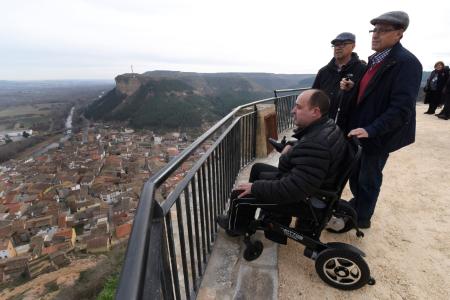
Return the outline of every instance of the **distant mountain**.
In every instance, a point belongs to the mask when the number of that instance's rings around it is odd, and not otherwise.
[[[199,73],[164,71],[153,71],[142,74],[125,74],[115,77],[116,87],[101,98],[94,102],[86,109],[85,114],[88,118],[108,120],[126,121],[132,126],[136,127],[165,128],[198,127],[205,121],[215,121],[227,113],[233,108],[244,103],[267,97],[272,97],[274,89],[281,89],[311,86],[314,74],[303,74],[297,75],[262,73]]]
[[[34,80],[14,81],[0,80],[0,105],[7,105],[29,103],[34,103],[65,102],[74,101],[80,99],[91,99],[98,96],[101,92],[111,89],[114,85],[113,80]]]

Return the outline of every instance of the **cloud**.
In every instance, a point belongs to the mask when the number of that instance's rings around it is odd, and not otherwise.
[[[372,53],[368,31],[372,27],[368,20],[386,11],[402,9],[409,13],[412,22],[401,42],[418,56],[426,69],[431,69],[436,60],[443,59],[450,64],[450,58],[443,49],[446,39],[450,34],[450,1],[434,1],[432,5],[403,0],[380,0],[377,6],[370,10],[365,9],[360,1],[350,0],[345,3],[325,0],[312,2],[288,1],[238,1],[174,0],[128,1],[109,0],[59,1],[53,0],[31,1],[18,0],[4,3],[2,9],[6,12],[0,21],[1,57],[4,62],[0,71],[0,79],[32,79],[29,74],[40,74],[57,79],[67,78],[90,78],[94,75],[100,78],[113,78],[119,73],[128,72],[132,63],[138,72],[162,68],[189,71],[255,71],[285,73],[314,73],[332,57],[331,39],[344,30],[354,32],[358,38],[356,50],[363,60]]]

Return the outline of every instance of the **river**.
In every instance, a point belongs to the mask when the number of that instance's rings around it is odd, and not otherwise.
[[[59,147],[60,143],[63,143],[69,139],[72,135],[72,123],[73,115],[75,107],[72,107],[68,116],[65,123],[65,134],[61,139],[60,137],[59,143],[52,143],[41,149],[33,153],[32,157],[36,157],[41,155],[52,149]]]

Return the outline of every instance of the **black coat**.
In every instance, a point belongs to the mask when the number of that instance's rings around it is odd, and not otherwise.
[[[448,77],[448,73],[447,70],[444,69],[439,72],[436,71],[438,70],[433,70],[427,80],[427,82],[424,88],[424,91],[427,92],[431,91],[431,85],[430,87],[431,81],[431,79],[436,75],[434,74],[438,73],[438,77],[436,87],[436,91],[442,92]]]
[[[359,128],[363,128],[369,133],[369,138],[365,138],[361,139],[364,151],[368,153],[389,153],[399,149],[415,141],[416,115],[415,107],[422,76],[422,66],[418,59],[410,52],[397,43],[393,47],[388,55],[383,61],[377,72],[368,84],[359,104],[357,104],[357,93],[352,102],[353,104],[350,117],[350,129]]]
[[[253,183],[251,193],[260,201],[268,203],[295,203],[303,200],[310,196],[315,196],[317,189],[336,190],[336,185],[339,174],[342,172],[342,162],[347,159],[348,149],[349,145],[340,129],[336,125],[333,120],[324,117],[302,130],[298,131],[294,136],[297,140],[292,148],[287,153],[280,156],[278,168],[281,174],[281,178],[274,180],[257,180]]]
[[[429,103],[437,105],[441,104],[443,101],[443,97],[442,92],[444,88],[449,75],[447,69],[444,69],[439,72],[436,71],[438,70],[433,70],[427,80],[427,82],[424,88],[425,94],[426,92],[424,103],[427,104]],[[437,81],[435,90],[431,90],[431,81],[435,75],[437,72],[438,74]]]
[[[324,90],[330,98],[330,103],[329,118],[334,120],[338,110],[341,93],[343,93],[341,108],[337,122],[338,126],[345,132],[347,132],[348,113],[350,106],[349,104],[352,97],[353,91],[348,92],[340,92],[340,81],[345,77],[352,73],[351,81],[358,83],[362,77],[365,71],[366,65],[362,63],[356,53],[352,53],[350,61],[339,71],[334,58],[325,66],[319,70],[319,71],[311,88]]]

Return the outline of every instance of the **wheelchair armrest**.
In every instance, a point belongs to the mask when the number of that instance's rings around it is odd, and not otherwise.
[[[336,191],[322,190],[317,190],[314,194],[316,195],[311,197],[307,198],[307,203],[308,201],[310,206],[316,209],[324,209],[331,203],[332,203],[338,199],[339,199],[339,195]]]

